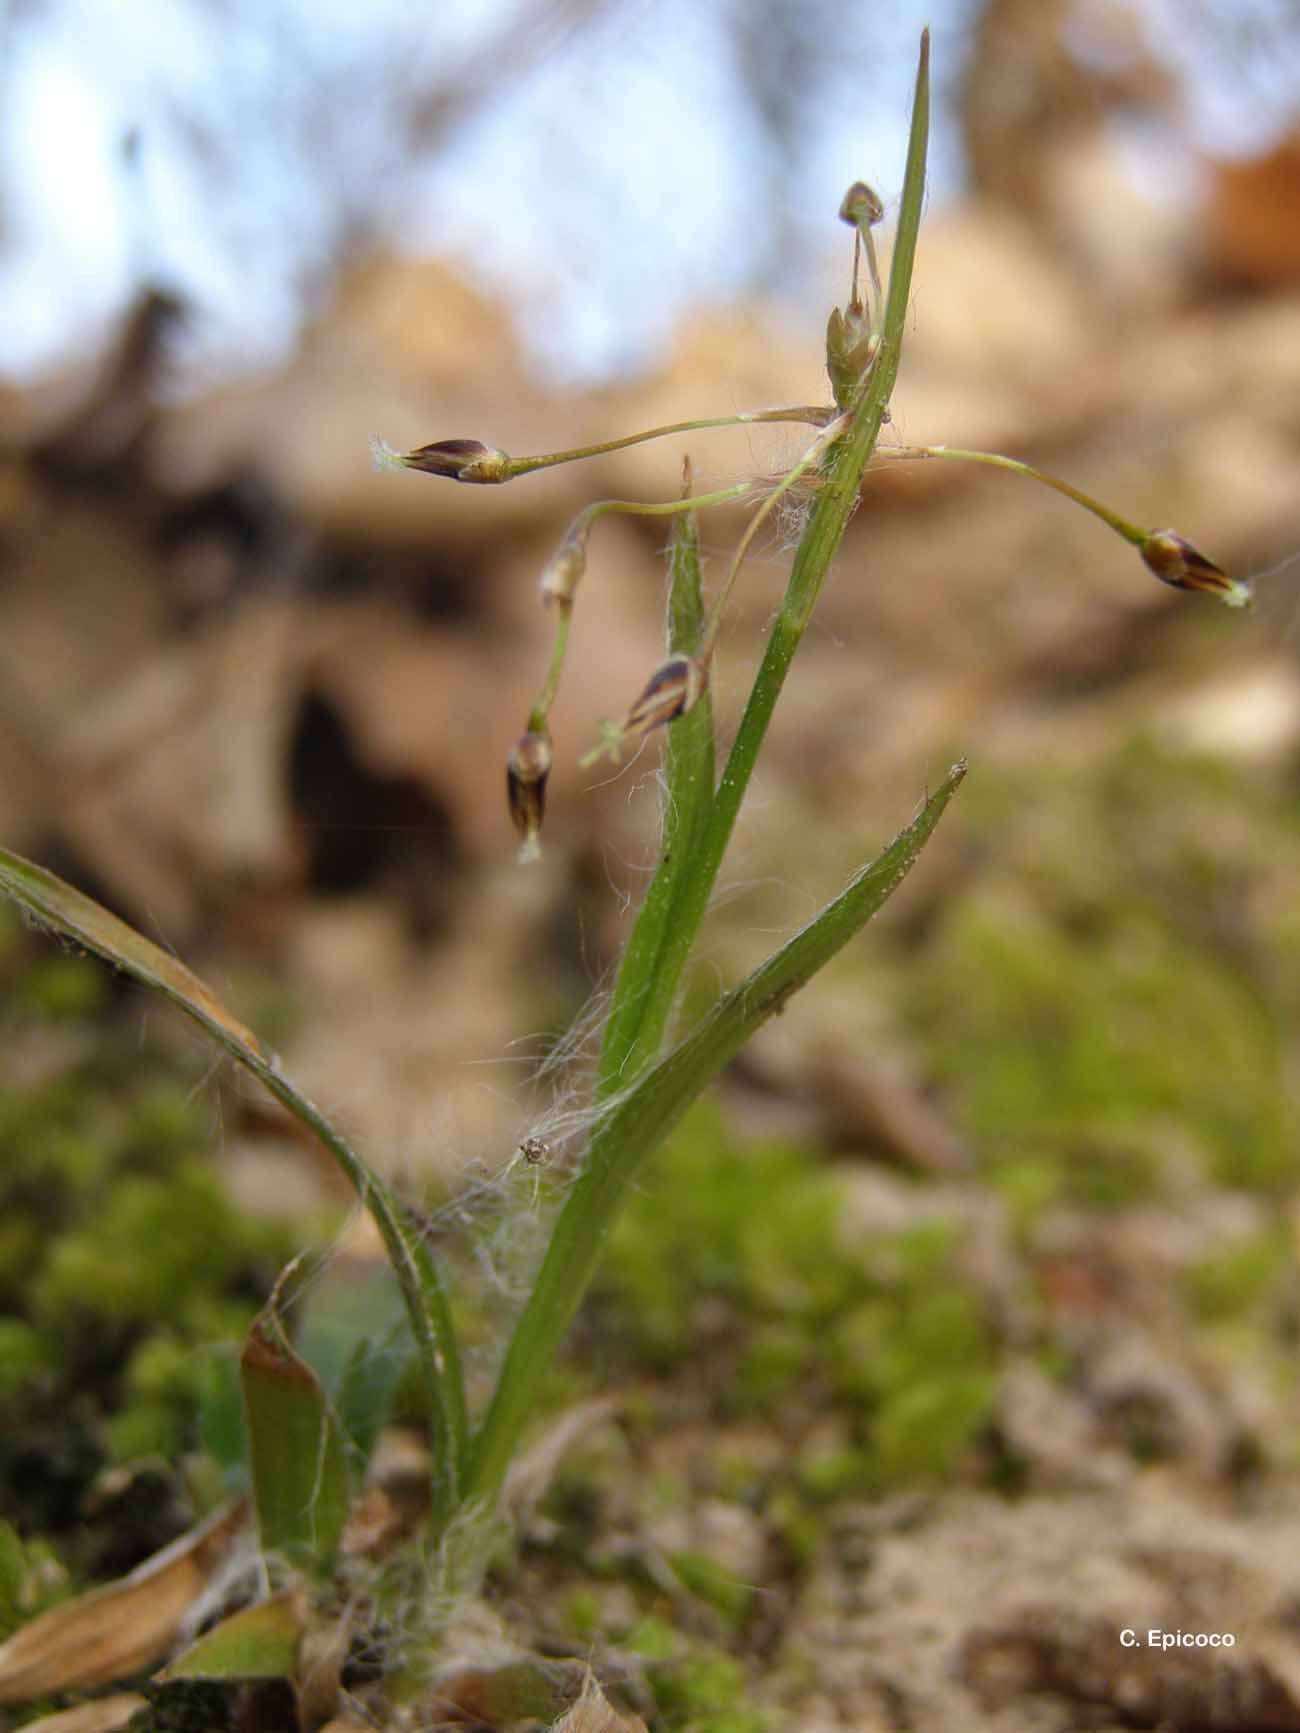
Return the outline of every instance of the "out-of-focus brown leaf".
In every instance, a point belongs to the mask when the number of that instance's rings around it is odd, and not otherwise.
[[[579,1700],[589,1673],[584,1665],[570,1661],[549,1662],[535,1656],[527,1656],[501,1664],[463,1669],[439,1681],[431,1694],[428,1708],[445,1716],[452,1709],[464,1716],[493,1727],[527,1719],[552,1721]]]
[[[246,1516],[243,1500],[223,1507],[199,1527],[151,1557],[125,1578],[47,1611],[0,1646],[0,1704],[16,1703],[57,1691],[95,1686],[137,1672],[162,1654],[175,1637],[183,1617],[227,1553]]]
[[[581,1695],[571,1708],[553,1727],[553,1733],[646,1733],[646,1724],[640,1716],[633,1714],[626,1716],[619,1714],[609,1703],[594,1676],[588,1673]]]
[[[26,1724],[26,1733],[113,1733],[128,1722],[134,1714],[148,1706],[148,1700],[137,1693],[115,1693]]]
[[[1267,153],[1241,161],[1224,161],[1211,164],[1212,186],[1206,244],[1213,266],[1238,280],[1261,288],[1300,280],[1300,227],[1294,219],[1300,194],[1300,131],[1293,132]]]

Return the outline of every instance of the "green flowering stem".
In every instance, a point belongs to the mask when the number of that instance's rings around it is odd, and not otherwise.
[[[790,578],[690,871],[679,882],[663,950],[649,971],[642,970],[629,947],[619,974],[598,1070],[598,1097],[625,1086],[661,1049],[682,974],[709,899],[776,702],[858,499],[862,478],[875,450],[899,367],[924,193],[929,113],[929,35],[922,34],[906,168],[881,338],[862,387],[848,411],[848,427],[822,462],[818,491],[793,563]]]
[[[376,436],[370,442],[376,465],[382,470],[406,468],[471,483],[499,485],[537,471],[621,450],[664,437],[700,430],[767,423],[802,422],[822,427],[836,415],[833,406],[809,405],[779,407],[665,424],[634,434],[563,451],[511,458],[506,453],[475,440],[459,438],[438,441],[401,453]]]
[[[1232,577],[1178,533],[1168,529],[1145,530],[1071,484],[1025,462],[999,454],[938,445],[882,447],[879,455],[902,459],[949,459],[988,465],[1025,476],[1059,492],[1101,520],[1126,541],[1137,548],[1148,569],[1163,582],[1177,588],[1208,594],[1232,608],[1250,608],[1253,604],[1250,582]]]
[[[707,671],[724,611],[744,560],[756,533],[781,500],[819,460],[848,426],[848,417],[842,416],[827,426],[795,465],[772,487],[760,508],[752,516],[738,544],[725,579],[704,626],[697,648],[691,653],[674,653],[655,673],[623,723],[606,722],[597,745],[578,761],[584,769],[606,754],[617,763],[621,749],[630,740],[640,739],[650,729],[678,719],[693,708],[700,692],[707,688]]]
[[[922,37],[904,189],[879,354],[834,446],[821,456],[821,481],[782,605],[719,788],[711,800],[699,798],[691,814],[695,846],[664,851],[642,915],[624,955],[602,1046],[596,1088],[597,1118],[581,1173],[561,1209],[539,1274],[517,1322],[488,1410],[471,1446],[466,1502],[492,1505],[542,1382],[595,1269],[606,1233],[641,1163],[694,1098],[764,1020],[863,924],[901,880],[961,777],[957,770],[910,828],[830,906],[737,990],[725,996],[673,1052],[656,1064],[682,973],[778,695],[854,508],[897,376],[923,197],[928,125],[928,31]]]
[[[565,660],[572,617],[572,604],[562,604],[555,608],[556,620],[551,657],[542,691],[529,716],[527,728],[530,732],[545,733],[549,725],[549,714],[557,694]]]
[[[864,926],[904,879],[966,772],[958,763],[914,820],[876,860],[856,874],[842,893],[740,985],[723,996],[686,1038],[625,1091],[608,1098],[593,1130],[586,1161],[557,1220],[545,1258],[513,1334],[490,1407],[471,1447],[465,1500],[489,1509],[495,1501],[532,1405],[602,1253],[606,1233],[640,1167],[699,1094],[768,1019]]]
[[[1022,461],[999,454],[940,445],[922,446],[886,446],[879,448],[878,456],[899,459],[947,459],[996,467],[1025,476],[1061,493],[1100,519],[1124,539],[1140,549],[1145,545],[1149,532],[1113,511],[1095,498],[1069,483]]]
[[[726,416],[694,419],[663,425],[631,435],[566,451],[509,459],[507,479],[570,462],[614,452],[665,437],[700,430],[765,423],[801,422],[819,426],[825,425],[836,414],[833,406],[791,406],[733,414]]]
[[[575,593],[586,566],[586,545],[593,526],[601,517],[614,515],[675,516],[744,498],[763,486],[759,481],[748,480],[696,497],[689,496],[665,502],[643,502],[611,499],[592,503],[576,516],[542,579],[542,596],[555,606],[556,624],[551,656],[542,692],[529,715],[528,730],[545,733],[563,672]]]
[[[583,534],[599,518],[606,515],[673,516],[731,502],[754,492],[764,485],[760,480],[745,480],[715,491],[697,496],[688,496],[665,502],[649,502],[618,500],[597,501],[583,510],[575,520],[574,529],[582,526]]]

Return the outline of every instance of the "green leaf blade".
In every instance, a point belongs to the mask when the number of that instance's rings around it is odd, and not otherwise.
[[[675,920],[684,882],[693,870],[712,805],[715,779],[714,721],[711,694],[707,687],[695,705],[668,727],[665,754],[665,787],[661,857],[627,942],[603,1039],[597,1083],[598,1097],[624,1086],[659,1050],[672,1009],[681,963],[675,959]],[[697,515],[691,511],[675,519],[669,558],[669,650],[693,656],[701,644],[705,623]]]
[[[235,1613],[205,1633],[157,1675],[158,1683],[199,1679],[230,1680],[294,1678],[303,1631],[303,1612],[296,1595],[281,1595]]]
[[[262,1550],[322,1578],[328,1574],[336,1558],[351,1499],[346,1455],[339,1423],[312,1368],[289,1344],[274,1308],[267,1308],[252,1325],[241,1355],[241,1380],[248,1428],[252,1493]]]

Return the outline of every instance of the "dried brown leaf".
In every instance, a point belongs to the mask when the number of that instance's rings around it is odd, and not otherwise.
[[[621,1715],[610,1705],[594,1675],[588,1674],[579,1698],[563,1717],[553,1724],[553,1733],[647,1733],[645,1721],[637,1714]]]
[[[112,1694],[39,1719],[26,1724],[26,1733],[113,1733],[128,1722],[134,1714],[148,1706],[148,1700],[139,1694],[127,1692]]]
[[[34,1620],[0,1646],[0,1704],[16,1703],[57,1691],[95,1686],[138,1672],[160,1656],[175,1637],[184,1614],[208,1582],[246,1519],[243,1500],[222,1507],[204,1523],[145,1561],[127,1577],[54,1608]]]

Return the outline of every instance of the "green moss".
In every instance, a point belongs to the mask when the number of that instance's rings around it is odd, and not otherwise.
[[[53,1356],[49,1345],[35,1328],[21,1318],[0,1317],[0,1398],[8,1398],[52,1367]]]
[[[776,1491],[765,1507],[765,1519],[771,1532],[781,1540],[792,1566],[797,1570],[802,1569],[811,1563],[823,1541],[825,1532],[822,1520],[806,1501],[792,1487],[784,1487]]]
[[[641,1620],[628,1634],[624,1647],[642,1658],[658,1712],[654,1725],[676,1733],[775,1733],[775,1724],[766,1711],[747,1704],[747,1677],[743,1665],[734,1657],[713,1646],[694,1641],[662,1619],[652,1616]]]
[[[719,1612],[728,1625],[737,1630],[745,1623],[752,1608],[755,1592],[753,1586],[741,1580],[707,1554],[690,1550],[676,1550],[669,1555],[668,1562],[684,1585],[695,1595]]]
[[[6,1637],[22,1623],[27,1616],[23,1604],[27,1565],[23,1546],[17,1532],[9,1523],[0,1521],[0,1639]]]
[[[121,1027],[109,1005],[89,1039],[53,1038],[43,1025],[52,1015],[85,1017],[103,1008],[109,975],[94,962],[56,952],[25,936],[14,950],[0,942],[0,975],[21,1012],[12,1029],[28,1060],[0,1090],[0,1308],[0,1387],[7,1423],[0,1435],[0,1513],[68,1541],[73,1569],[94,1568],[95,1542],[81,1503],[86,1489],[106,1460],[176,1455],[193,1445],[203,1344],[239,1340],[302,1228],[243,1219],[233,1205],[207,1152],[213,1143],[213,1105],[196,1089],[202,1075],[141,1051],[135,1026]]]
[[[578,1641],[589,1642],[595,1639],[601,1632],[604,1620],[603,1609],[599,1598],[591,1589],[581,1588],[572,1591],[564,1597],[560,1610],[560,1627]]]
[[[867,1450],[844,1445],[811,1447],[799,1457],[796,1464],[796,1473],[799,1487],[815,1503],[829,1503],[846,1497],[859,1496],[871,1490],[873,1480],[871,1458]]]
[[[1273,1229],[1256,1236],[1244,1244],[1206,1256],[1190,1267],[1185,1274],[1187,1292],[1195,1310],[1204,1320],[1232,1319],[1249,1310],[1276,1288],[1291,1272],[1293,1259],[1285,1234],[1281,1229]]]
[[[808,1371],[812,1358],[806,1332],[791,1325],[773,1323],[757,1326],[743,1348],[730,1390],[731,1404],[739,1412],[767,1410],[795,1390]]]
[[[66,1572],[50,1547],[40,1540],[23,1541],[15,1527],[0,1519],[0,1640],[65,1597],[69,1592]]]
[[[157,1457],[166,1460],[175,1458],[182,1446],[182,1430],[181,1417],[175,1406],[160,1401],[134,1402],[114,1413],[104,1424],[102,1436],[110,1460],[125,1462],[138,1458]]]
[[[929,1219],[892,1233],[844,1234],[841,1184],[814,1152],[790,1145],[744,1146],[729,1138],[714,1106],[693,1113],[614,1232],[611,1256],[598,1280],[595,1319],[609,1353],[635,1350],[656,1369],[689,1364],[696,1387],[710,1389],[719,1415],[787,1413],[837,1406],[850,1417],[854,1435],[842,1450],[801,1460],[799,1481],[818,1499],[946,1474],[988,1418],[995,1398],[998,1348],[979,1295],[959,1271],[960,1231],[947,1219]],[[883,1425],[883,1449],[871,1442]],[[914,1446],[928,1423],[924,1447]]]
[[[109,975],[99,964],[87,958],[54,953],[33,964],[21,976],[15,997],[22,1011],[50,1022],[61,1022],[93,1017],[102,1009],[109,995]]]
[[[166,1178],[139,1174],[122,1177],[106,1196],[95,1218],[68,1232],[55,1243],[32,1291],[33,1311],[38,1318],[65,1327],[87,1314],[121,1324],[168,1318],[188,1325],[193,1297],[202,1297],[232,1279],[247,1254],[247,1232],[211,1166],[194,1158],[177,1165]]]
[[[733,1657],[718,1650],[701,1649],[679,1660],[663,1663],[648,1669],[658,1708],[675,1724],[685,1723],[696,1733],[750,1733],[763,1733],[767,1723],[757,1713],[736,1707],[746,1694],[745,1667]]]
[[[1030,772],[976,777],[956,819],[989,870],[974,872],[950,898],[899,978],[901,995],[930,1068],[964,1130],[1023,1221],[1058,1200],[1096,1208],[1120,1207],[1159,1189],[1162,1150],[1194,1147],[1212,1179],[1231,1186],[1274,1187],[1295,1176],[1296,1122],[1283,1081],[1287,1063],[1279,1014],[1285,994],[1259,914],[1269,910],[1300,871],[1300,829],[1272,803],[1220,770],[1137,746],[1079,775],[1036,764]]]
[[[634,1625],[627,1635],[624,1646],[647,1661],[667,1660],[681,1649],[681,1641],[675,1628],[665,1620],[655,1615],[649,1615]]]
[[[963,1376],[951,1373],[910,1384],[894,1392],[882,1405],[873,1429],[874,1466],[883,1485],[945,1477],[992,1416],[996,1405],[997,1381],[992,1375],[977,1373]]]

